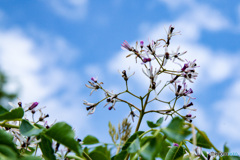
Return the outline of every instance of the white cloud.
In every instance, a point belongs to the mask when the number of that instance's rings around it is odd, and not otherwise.
[[[51,115],[51,120],[56,119],[69,122],[71,125],[75,125],[77,132],[84,125],[84,121],[86,118],[86,113],[80,108],[79,99],[79,93],[81,89],[81,77],[72,70],[64,68],[70,61],[73,63],[74,55],[78,54],[78,51],[70,46],[67,41],[62,38],[52,36],[51,38],[43,38],[38,41],[28,36],[19,28],[12,28],[14,29],[0,30],[0,62],[1,68],[11,79],[10,84],[6,88],[12,91],[16,90],[20,84],[21,86],[21,91],[19,97],[23,102],[23,104],[35,101],[39,101],[41,106],[47,106],[46,112]],[[66,64],[66,65],[59,65],[59,63]],[[73,57],[68,59],[64,57]]]
[[[84,19],[87,13],[87,8],[88,0],[52,0],[45,3],[49,3],[55,12],[60,15],[64,17],[65,18],[72,20]]]

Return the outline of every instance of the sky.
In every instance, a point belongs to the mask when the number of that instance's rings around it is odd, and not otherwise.
[[[132,59],[126,59],[127,52],[120,49],[122,43],[125,39],[132,45],[137,41],[143,40],[148,43],[148,39],[166,38],[166,33],[164,29],[171,25],[175,26],[177,31],[181,31],[181,35],[173,37],[170,49],[175,51],[179,45],[183,51],[187,50],[186,59],[197,59],[199,76],[191,86],[197,99],[193,101],[196,110],[194,124],[206,132],[214,144],[221,150],[226,141],[232,152],[240,152],[240,139],[239,135],[240,129],[240,71],[240,48],[238,44],[240,40],[240,3],[236,0],[226,1],[208,0],[177,0],[173,1],[165,0],[134,1],[120,0],[103,1],[81,0],[54,0],[46,1],[42,0],[28,1],[0,0],[0,68],[9,76],[9,82],[5,89],[9,92],[19,91],[19,98],[25,103],[40,102],[40,106],[47,106],[45,112],[50,114],[50,121],[66,121],[75,128],[77,137],[82,138],[89,134],[94,135],[104,142],[111,142],[108,133],[108,120],[116,125],[129,115],[128,106],[118,102],[114,111],[103,107],[105,102],[98,106],[94,114],[88,116],[83,101],[96,102],[105,96],[100,90],[89,97],[90,90],[84,86],[91,77],[98,77],[98,80],[103,82],[105,88],[116,93],[121,91],[125,84],[117,70],[127,69],[131,65],[131,71],[136,73],[130,80],[130,89],[136,93],[143,94],[147,90],[145,81],[149,81],[139,71],[139,65],[133,63]],[[146,118],[154,121],[159,118],[159,114]],[[141,129],[147,129],[146,124],[142,123]],[[172,93],[168,90],[165,97]]]

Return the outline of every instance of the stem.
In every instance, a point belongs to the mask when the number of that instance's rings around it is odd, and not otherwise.
[[[157,113],[164,112],[173,111],[175,109],[170,109],[166,110],[150,110],[145,112],[145,115],[147,113],[156,112]],[[162,114],[164,113],[160,113]]]
[[[128,91],[128,85],[127,80],[125,80],[126,84],[126,91]]]
[[[119,98],[115,98],[118,100],[126,103],[130,105],[136,109],[140,112],[142,111],[137,107],[131,103]]]
[[[5,123],[0,123],[1,128],[2,127],[13,128],[19,128],[19,126],[9,124]]]
[[[136,129],[135,130],[136,133],[138,131],[143,117],[145,113],[145,109],[148,102],[149,96],[150,96],[150,92],[148,92],[144,105],[142,106],[142,110],[141,110],[139,118]]]
[[[190,150],[189,149],[184,141],[182,141],[184,145],[185,146],[188,153],[191,154]]]
[[[120,139],[119,146],[117,147],[116,156],[119,152],[121,147],[121,143],[122,141]]]
[[[137,96],[131,92],[127,90],[126,92],[139,99],[141,98]]]
[[[89,155],[83,151],[83,155],[88,159],[86,160],[92,160],[90,156],[89,158]]]

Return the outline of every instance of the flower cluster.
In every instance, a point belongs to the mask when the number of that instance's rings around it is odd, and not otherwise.
[[[196,117],[190,114],[182,115],[178,112],[183,109],[189,109],[194,112],[196,109],[189,108],[194,104],[190,101],[195,98],[192,97],[193,92],[192,88],[188,88],[187,85],[188,82],[194,83],[194,80],[197,78],[198,74],[196,71],[197,67],[200,67],[196,64],[196,60],[190,61],[191,60],[186,60],[181,56],[186,55],[187,51],[180,51],[180,46],[174,51],[170,53],[169,51],[170,41],[172,37],[181,33],[179,32],[174,32],[174,27],[170,25],[167,34],[167,38],[165,39],[149,40],[149,44],[143,41],[137,42],[135,46],[131,46],[127,41],[124,41],[121,48],[130,52],[126,57],[135,56],[137,64],[137,59],[141,61],[143,74],[149,79],[149,86],[148,93],[144,96],[139,96],[132,93],[128,88],[128,83],[129,77],[133,75],[134,73],[128,76],[126,70],[124,70],[120,73],[125,81],[126,83],[126,90],[121,92],[117,94],[113,94],[102,87],[103,82],[99,83],[96,78],[91,78],[92,82],[89,81],[90,86],[86,85],[88,88],[92,89],[90,95],[95,91],[99,89],[103,90],[105,93],[105,98],[96,103],[89,103],[85,101],[84,104],[87,105],[87,109],[91,115],[95,110],[97,105],[106,99],[106,105],[111,104],[111,106],[107,109],[111,110],[114,109],[116,102],[120,101],[126,103],[130,108],[130,115],[135,115],[132,109],[138,110],[140,113],[143,109],[145,110],[147,105],[151,102],[155,100],[169,105],[169,109],[165,110],[150,110],[146,113],[155,112],[162,114],[171,115],[179,115],[187,121],[192,123],[192,119]],[[127,93],[134,97],[141,99],[142,98],[146,100],[145,106],[142,106],[142,109],[125,100],[119,98],[122,93]],[[173,85],[174,89],[170,88],[174,93],[175,95],[172,100],[160,100],[159,98],[162,91],[167,85]],[[175,110],[176,102],[181,96],[184,100],[184,103],[180,109]],[[179,66],[178,70],[171,70],[166,67],[168,63],[178,64],[174,66]],[[164,83],[161,79],[161,74],[166,74],[170,75],[170,79]],[[155,93],[154,99],[149,100],[150,95],[153,90]],[[161,84],[163,84],[162,88],[160,88]]]

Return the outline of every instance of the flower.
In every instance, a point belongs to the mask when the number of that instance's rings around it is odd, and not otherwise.
[[[179,52],[180,46],[179,46],[176,51],[177,52],[172,52],[172,54],[171,54],[173,58],[173,63],[175,60],[176,59],[177,59],[183,62],[185,61],[178,56],[180,56],[184,55],[184,54],[188,52],[186,51],[185,51],[181,53]]]
[[[91,77],[91,80],[96,83],[97,83],[97,78],[93,77]]]
[[[90,96],[91,96],[93,92],[98,90],[100,88],[99,83],[98,85],[95,81],[96,84],[92,83],[93,82],[88,81],[90,85],[85,84],[86,87],[92,89],[91,93],[90,91]],[[95,78],[94,80],[96,80]],[[92,78],[91,77],[91,79],[92,79]]]
[[[149,44],[145,47],[146,49],[146,53],[148,54],[155,55],[156,51],[156,48],[160,47],[160,42],[156,41],[152,41],[154,40],[150,41],[149,39]]]
[[[143,48],[144,46],[144,41],[140,41],[140,47]]]
[[[88,112],[89,110],[88,115],[90,114],[93,114],[95,111],[97,104],[98,103],[90,103],[84,100],[84,103],[83,104],[89,107],[86,107],[86,109]]]
[[[131,76],[135,74],[135,72],[134,72],[128,76],[127,75],[126,69],[125,71],[124,69],[121,73],[118,69],[118,72],[121,74],[125,81],[127,81]],[[128,71],[130,71],[130,67],[129,66]]]
[[[161,54],[156,56],[159,57],[164,57],[163,60],[163,65],[164,67],[169,59],[171,60],[171,56],[169,52],[168,53],[168,48],[169,47],[165,46],[165,54]]]
[[[179,147],[179,144],[175,143],[173,143],[173,146]]]
[[[175,82],[174,84],[175,92],[174,90],[170,88],[170,90],[172,90],[175,94],[177,96],[186,96],[192,99],[196,99],[192,97],[189,95],[193,93],[193,91],[190,87],[190,89],[187,89],[187,84],[185,83],[184,82],[183,86],[178,84],[178,82]]]
[[[113,104],[109,107],[108,108],[109,110],[116,109],[114,107],[117,101],[116,98],[117,98],[117,94],[115,94],[112,92],[110,92],[106,90],[106,94],[105,92],[106,96],[111,96],[107,98],[107,102],[104,106],[104,107],[111,103]]]
[[[195,72],[195,68],[200,67],[198,66],[197,66],[196,62],[196,58],[195,60],[191,62],[192,61],[187,61],[186,59],[187,63],[185,63],[183,67],[179,64],[177,62],[176,64],[180,65],[182,67],[180,72],[182,77],[184,78],[183,81],[184,84],[186,80],[186,79],[192,83],[193,83],[192,79],[197,79],[195,78],[199,75],[197,74],[199,73]]]
[[[173,36],[180,34],[180,30],[179,32],[174,32],[172,31],[176,28],[174,27],[171,25],[170,24],[169,29],[167,33],[167,40],[166,45],[168,46],[170,44],[170,40],[172,37]]]
[[[135,116],[140,117],[138,115],[134,113],[136,110],[136,109],[132,110],[131,110],[128,116],[129,118],[131,115],[132,119],[133,123],[134,122],[134,118]]]
[[[37,102],[33,102],[32,105],[27,109],[30,110],[31,110],[38,106],[39,103]]]
[[[158,77],[157,70],[156,68],[153,74],[153,71],[152,66],[149,70],[148,68],[146,73],[142,68],[142,72],[148,77],[149,77],[151,83],[150,88],[154,90],[155,90],[157,86],[162,82],[160,80],[157,84],[156,82]]]
[[[133,51],[134,49],[134,48],[130,46],[128,42],[126,40],[122,43],[124,44],[121,44],[122,47],[121,48],[129,51]]]

